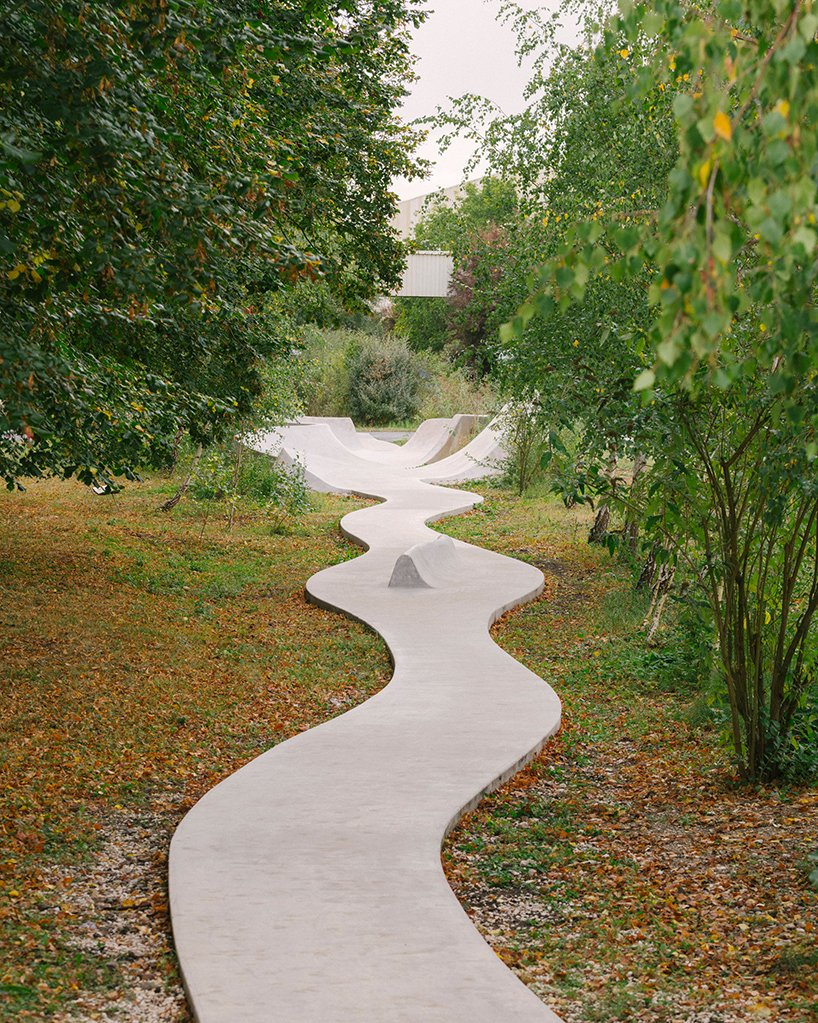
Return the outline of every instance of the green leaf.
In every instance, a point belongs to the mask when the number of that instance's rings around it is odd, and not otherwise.
[[[712,247],[716,258],[725,264],[731,260],[732,254],[732,245],[730,237],[726,232],[720,230],[715,233]]]
[[[667,366],[671,366],[678,360],[680,353],[680,348],[678,342],[672,338],[668,338],[659,344],[656,350],[658,358]]]
[[[31,150],[17,146],[9,141],[7,137],[0,137],[0,148],[6,155],[11,157],[26,165],[31,165],[37,163],[42,157],[42,152]]]
[[[699,119],[696,123],[696,127],[701,137],[705,143],[710,143],[716,138],[716,132],[713,117],[707,116]]]
[[[747,186],[748,195],[752,203],[756,205],[761,205],[765,200],[767,192],[767,186],[763,179],[756,177],[750,180]]]
[[[808,256],[812,255],[816,245],[816,235],[815,231],[805,226],[801,226],[796,231],[793,237],[794,242],[801,245]]]
[[[517,321],[515,320],[504,323],[500,326],[499,332],[501,343],[508,344],[514,341],[522,331],[517,329]]]
[[[784,234],[782,227],[776,220],[771,217],[766,217],[759,226],[759,232],[762,238],[773,246],[778,246],[782,241]]]
[[[694,109],[695,104],[693,98],[687,93],[678,93],[673,100],[673,111],[678,120],[682,121],[686,121]]]
[[[725,21],[732,22],[737,22],[743,17],[744,11],[744,4],[739,0],[719,0],[718,8],[719,14]]]
[[[653,36],[660,33],[665,23],[665,19],[659,12],[651,10],[647,10],[643,16],[641,26],[644,33],[648,36]]]
[[[818,31],[818,15],[813,13],[807,13],[799,20],[798,27],[799,34],[805,42],[812,42]]]
[[[649,390],[653,388],[656,379],[654,370],[650,369],[645,369],[639,374],[634,382],[633,387],[634,392],[640,392]]]

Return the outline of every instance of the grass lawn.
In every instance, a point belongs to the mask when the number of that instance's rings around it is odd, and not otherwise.
[[[319,496],[295,534],[274,536],[262,513],[247,507],[228,533],[224,521],[191,499],[167,516],[156,509],[173,484],[153,479],[113,497],[95,497],[78,484],[38,483],[22,495],[0,495],[0,796],[2,800],[0,1020],[114,1020],[130,1023],[179,1023],[189,1020],[171,951],[165,887],[166,850],[175,824],[195,800],[222,777],[272,745],[366,699],[387,681],[391,671],[381,641],[356,623],[305,603],[303,582],[318,569],[358,553],[339,535],[338,518],[362,502]],[[743,790],[732,780],[729,756],[695,711],[700,698],[684,655],[672,656],[672,645],[646,652],[637,631],[644,608],[632,592],[630,571],[585,543],[588,522],[552,503],[491,490],[485,507],[443,524],[445,531],[540,564],[548,582],[542,598],[497,623],[496,639],[554,685],[565,701],[565,729],[530,768],[466,819],[447,842],[443,857],[452,885],[497,953],[570,1023],[733,1023],[766,1019],[802,1023],[817,1019],[816,894],[808,887],[804,856],[817,845],[818,795],[814,790]]]
[[[536,563],[548,580],[543,597],[497,624],[494,636],[502,646],[552,684],[564,700],[564,729],[529,769],[483,803],[448,839],[443,856],[450,883],[483,934],[508,965],[569,1023],[748,1023],[760,1020],[799,1023],[818,1020],[818,895],[808,884],[806,855],[818,846],[818,791],[813,789],[738,787],[728,755],[715,733],[701,725],[701,696],[688,653],[674,653],[675,635],[654,651],[645,650],[639,627],[646,608],[632,591],[632,573],[586,543],[588,522],[554,504],[496,494],[483,507],[445,525],[448,533]]]
[[[141,1023],[188,1020],[170,948],[164,866],[170,835],[184,812],[217,781],[271,746],[366,699],[387,681],[391,673],[382,642],[360,625],[306,603],[302,586],[320,568],[359,553],[336,528],[340,516],[364,502],[318,496],[296,535],[272,535],[262,513],[248,509],[228,534],[223,518],[204,519],[205,508],[190,500],[170,515],[155,510],[174,485],[155,480],[103,498],[74,483],[34,483],[25,494],[0,495],[0,921],[0,1021],[59,1019],[72,1006],[71,1018],[98,1019],[109,1004],[120,1009],[116,1018]]]

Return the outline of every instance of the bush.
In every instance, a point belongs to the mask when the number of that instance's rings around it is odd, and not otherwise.
[[[689,593],[682,596],[675,592],[672,597],[674,610],[659,642],[645,648],[645,656],[652,665],[657,684],[664,692],[674,692],[706,701],[717,683],[717,675],[713,637],[713,626],[708,607]],[[705,716],[699,707],[700,717]]]
[[[439,352],[446,346],[449,330],[449,304],[446,298],[396,298],[393,303],[396,313],[394,328],[396,334],[405,339],[412,350]]]
[[[190,489],[193,495],[201,500],[221,502],[226,506],[228,522],[231,527],[240,501],[248,501],[264,509],[269,516],[273,532],[283,532],[290,520],[309,507],[309,496],[303,469],[300,465],[285,466],[267,455],[255,452],[236,442],[211,447],[201,459]]]
[[[349,375],[349,411],[354,419],[374,425],[413,420],[418,413],[422,384],[429,373],[403,339],[387,335],[381,338],[369,337],[364,335],[351,347],[348,359]]]
[[[769,743],[768,758],[776,773],[786,782],[797,784],[812,783],[818,779],[818,688],[813,682],[813,687],[804,693],[794,714],[791,726],[787,732],[783,735],[775,722],[767,721],[766,726],[770,738]]]
[[[517,490],[518,494],[523,495],[541,475],[544,458],[549,451],[549,440],[554,431],[549,431],[542,417],[537,401],[515,401],[506,403],[499,418],[507,454],[504,466],[504,477],[507,484]]]
[[[302,353],[304,372],[301,384],[301,396],[306,414],[321,416],[349,416],[349,399],[350,381],[348,360],[351,347],[361,335],[346,329],[323,330],[313,326],[305,328]]]
[[[487,413],[494,407],[496,398],[488,383],[475,384],[466,372],[453,368],[445,358],[430,352],[418,353],[411,350],[403,339],[383,332],[342,329],[319,329],[313,325],[305,329],[303,334],[298,391],[305,413],[318,416],[351,416],[359,421],[376,424],[439,417],[450,417],[458,413]]]
[[[496,405],[496,396],[488,382],[475,383],[462,369],[454,369],[444,358],[428,354],[424,359],[427,372],[423,387],[418,417],[423,420],[438,417],[451,417],[459,413],[490,414]]]

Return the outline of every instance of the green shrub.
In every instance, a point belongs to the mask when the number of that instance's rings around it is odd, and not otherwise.
[[[247,450],[242,460],[239,483],[241,495],[263,506],[276,505],[283,506],[293,513],[306,510],[308,506],[308,493],[304,479],[304,471],[300,465],[288,467],[263,454]]]
[[[538,404],[533,401],[506,402],[499,419],[504,436],[504,443],[507,454],[503,468],[506,483],[523,495],[542,474],[544,456],[549,452],[549,439],[553,436],[542,416]]]
[[[463,370],[453,368],[449,362],[442,357],[430,353],[423,358],[427,372],[423,385],[418,417],[422,420],[438,417],[451,417],[459,413],[490,414],[496,406],[496,396],[488,382],[475,382]]]
[[[449,304],[446,298],[398,298],[393,301],[396,314],[394,330],[397,335],[403,338],[413,350],[439,352],[446,346],[449,330]]]
[[[234,441],[208,449],[200,461],[190,488],[192,494],[200,500],[215,501],[225,506],[231,528],[240,502],[249,501],[267,511],[273,532],[283,532],[292,520],[309,507],[309,497],[303,467],[299,465],[286,466],[267,455],[253,451]]]
[[[391,335],[378,338],[360,335],[350,350],[348,358],[349,376],[349,413],[358,421],[376,425],[415,419],[419,408],[422,384],[429,373],[404,340]]]
[[[668,621],[659,641],[645,648],[646,661],[650,665],[658,687],[665,692],[675,692],[683,696],[697,696],[706,701],[716,683],[716,665],[714,657],[713,626],[708,607],[689,592],[681,596],[677,593],[672,594],[672,612],[668,614]],[[704,716],[700,706],[698,711]]]
[[[302,354],[303,376],[301,384],[301,396],[306,414],[322,416],[349,416],[349,352],[359,335],[355,332],[343,328],[330,330],[320,329],[314,326],[305,327]]]
[[[488,382],[474,383],[466,372],[454,368],[443,356],[428,352],[419,353],[412,350],[403,339],[388,333],[345,329],[321,329],[313,325],[304,329],[297,387],[305,414],[319,416],[349,416],[363,423],[379,424],[437,417],[450,417],[458,413],[489,413],[497,400]]]
[[[795,711],[790,729],[783,736],[775,722],[768,721],[766,727],[771,738],[768,754],[769,759],[779,772],[784,781],[796,784],[813,783],[818,779],[818,688],[813,684],[812,688],[803,694]]]

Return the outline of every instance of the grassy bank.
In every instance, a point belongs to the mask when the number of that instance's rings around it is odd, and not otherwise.
[[[339,535],[337,520],[357,502],[321,496],[290,536],[274,535],[262,511],[241,508],[233,530],[206,505],[186,500],[170,516],[156,510],[173,485],[154,479],[114,497],[96,497],[75,484],[37,483],[24,495],[0,495],[0,717],[3,874],[0,880],[0,1020],[108,1020],[130,1023],[179,1023],[189,1020],[171,950],[165,883],[167,846],[174,827],[189,806],[222,777],[276,743],[362,701],[388,680],[389,664],[379,639],[351,621],[305,603],[302,584],[315,570],[358,553]],[[565,702],[565,728],[528,770],[484,803],[451,836],[443,853],[449,881],[499,955],[570,1023],[805,1023],[816,1018],[815,894],[808,885],[804,858],[817,843],[818,792],[808,789],[743,789],[736,784],[727,752],[704,715],[694,651],[672,624],[662,646],[646,651],[639,629],[644,603],[632,593],[631,570],[586,543],[588,516],[539,498],[522,500],[492,490],[484,507],[443,524],[447,532],[538,564],[547,576],[543,597],[499,622],[494,635],[503,646],[553,684]]]
[[[706,721],[694,654],[673,624],[656,650],[645,649],[640,624],[646,608],[632,590],[632,572],[586,544],[587,526],[581,516],[540,500],[518,501],[498,493],[486,506],[446,525],[447,532],[538,564],[546,574],[547,588],[541,599],[501,621],[494,634],[501,645],[553,685],[564,701],[564,729],[525,773],[487,800],[449,838],[443,856],[450,882],[475,922],[503,960],[569,1023],[748,1023],[759,1020],[801,1023],[818,1019],[818,896],[808,883],[806,857],[818,844],[818,792],[814,789],[739,787],[717,732]]]
[[[188,1019],[170,950],[165,887],[165,861],[170,834],[188,807],[218,780],[274,744],[360,702],[385,684],[390,668],[380,640],[353,622],[310,605],[303,599],[303,583],[318,569],[358,553],[339,535],[338,519],[357,504],[340,498],[318,497],[293,536],[273,535],[263,513],[248,507],[239,515],[232,532],[208,507],[189,500],[169,515],[156,510],[173,485],[156,479],[112,497],[96,497],[78,484],[38,483],[22,495],[0,495],[0,789],[2,829],[0,896],[0,1021],[70,1017],[96,1020],[108,1005],[118,1009],[117,1019],[149,1023]]]

